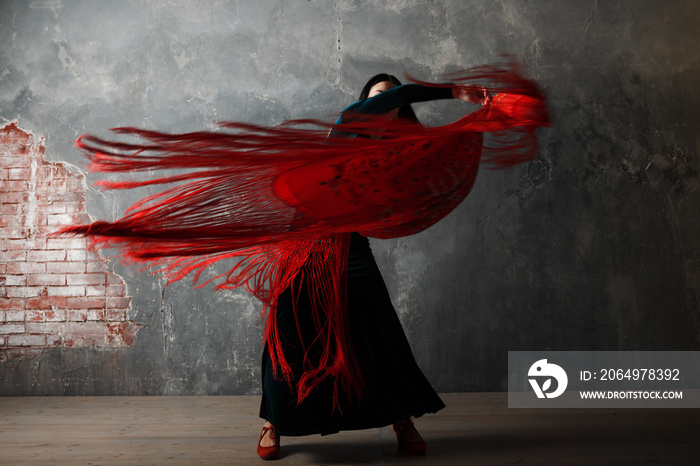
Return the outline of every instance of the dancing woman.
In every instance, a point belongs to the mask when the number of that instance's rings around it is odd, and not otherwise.
[[[328,434],[344,430],[375,428],[393,424],[401,453],[425,454],[426,446],[410,419],[442,409],[444,405],[417,365],[371,251],[368,239],[354,231],[351,236],[347,272],[347,311],[350,342],[364,386],[363,398],[353,401],[346,394],[342,394],[342,407],[334,409],[331,383],[321,384],[299,404],[296,386],[274,377],[273,363],[266,348],[263,355],[262,372],[263,394],[259,416],[266,420],[257,450],[263,460],[279,457],[279,436],[298,436],[312,434]],[[371,78],[364,87],[357,102],[344,110],[336,124],[336,128],[363,115],[379,115],[390,120],[400,119],[411,124],[419,124],[410,104],[423,101],[458,98],[470,103],[486,104],[488,94],[482,89],[425,87],[415,84],[402,85],[393,75],[380,74]],[[323,353],[322,348],[314,347],[317,335],[312,318],[312,298],[302,280],[281,294],[276,310],[277,325],[282,336],[284,357],[293,365],[293,380],[301,379],[305,364],[318,364],[311,360]],[[353,137],[382,138],[381,132],[368,127],[364,134],[331,134],[331,137]]]

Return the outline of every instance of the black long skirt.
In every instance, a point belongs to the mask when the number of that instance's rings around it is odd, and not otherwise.
[[[382,427],[408,418],[436,412],[445,406],[417,365],[378,268],[371,252],[368,239],[358,234],[353,234],[350,250],[348,278],[348,317],[353,349],[366,384],[366,391],[362,400],[348,400],[344,393],[340,394],[341,411],[333,410],[331,381],[327,381],[312,391],[304,401],[298,405],[296,387],[290,387],[285,380],[276,380],[273,376],[272,364],[266,346],[262,359],[262,378],[263,394],[259,417],[271,421],[279,435],[300,436],[312,434],[329,434],[341,431]],[[304,356],[294,318],[291,294],[288,290],[280,296],[277,312],[278,325],[285,342],[284,353],[293,370],[296,380],[301,373],[301,362]],[[302,337],[305,342],[313,342],[314,332],[309,312],[303,312],[310,307],[308,293],[301,293],[297,302],[297,310],[301,321]]]

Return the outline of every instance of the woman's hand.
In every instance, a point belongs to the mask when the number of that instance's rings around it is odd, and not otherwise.
[[[484,106],[490,102],[491,98],[484,86],[459,86],[452,89],[453,98],[462,100],[468,103]]]

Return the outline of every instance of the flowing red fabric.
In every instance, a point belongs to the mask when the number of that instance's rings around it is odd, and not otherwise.
[[[513,63],[475,68],[448,76],[454,84],[438,86],[484,86],[496,96],[482,108],[449,125],[434,127],[391,121],[380,116],[358,115],[339,127],[315,120],[296,120],[273,128],[234,122],[220,124],[222,130],[172,134],[133,128],[114,128],[118,140],[107,140],[85,134],[76,143],[91,161],[89,172],[145,172],[170,170],[161,177],[135,181],[100,181],[96,184],[108,189],[127,189],[168,184],[166,188],[134,204],[120,220],[68,227],[59,233],[90,236],[96,246],[118,247],[125,261],[144,264],[166,275],[172,283],[192,273],[200,286],[215,280],[218,289],[244,286],[263,302],[264,332],[276,376],[296,384],[299,403],[322,381],[331,377],[334,384],[334,408],[340,408],[338,396],[342,388],[349,398],[362,397],[364,382],[353,353],[348,333],[345,288],[350,232],[377,238],[399,237],[421,232],[451,212],[469,194],[481,163],[500,169],[533,159],[537,150],[535,128],[549,125],[543,97],[532,82],[522,77]],[[302,280],[309,285],[316,331],[324,349],[321,359],[304,361],[304,374],[296,381],[283,351],[283,344],[274,318],[279,293],[290,287],[297,294]],[[230,271],[205,281],[199,275],[213,263],[230,258]],[[355,134],[369,137],[328,137],[334,134]]]

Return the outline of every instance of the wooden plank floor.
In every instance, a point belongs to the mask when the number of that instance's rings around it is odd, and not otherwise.
[[[495,465],[518,464],[566,465],[675,464],[700,465],[700,410],[540,410],[508,409],[506,394],[502,393],[443,394],[448,407],[439,413],[418,418],[416,424],[429,446],[428,455],[421,457],[401,457],[396,455],[396,441],[391,427],[343,433],[324,437],[314,436],[282,439],[282,456],[276,464],[352,464]],[[262,464],[254,449],[263,422],[257,418],[259,397],[0,397],[0,465],[52,464],[83,465],[215,465]]]

